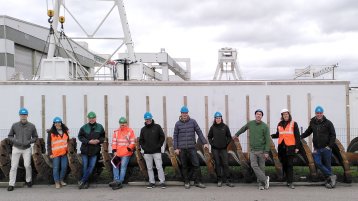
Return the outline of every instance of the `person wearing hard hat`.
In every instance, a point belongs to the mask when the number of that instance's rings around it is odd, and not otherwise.
[[[149,111],[144,114],[144,121],[145,119],[144,126],[141,130],[140,133],[139,143],[141,147],[144,151],[144,158],[146,163],[149,179],[149,183],[147,188],[150,189],[155,187],[155,181],[153,169],[153,160],[154,160],[156,168],[158,172],[158,176],[160,183],[160,188],[166,188],[165,183],[165,178],[163,169],[162,164],[162,159],[161,148],[165,140],[165,136],[162,127],[158,124],[155,123],[152,115]]]
[[[300,134],[298,124],[292,120],[292,117],[288,109],[281,109],[281,120],[278,124],[276,134],[271,135],[272,138],[278,138],[278,155],[280,160],[282,164],[283,172],[286,177],[287,181],[287,186],[292,189],[294,189],[293,180],[293,159],[295,154],[299,151],[298,146],[300,142]]]
[[[96,114],[92,111],[87,114],[88,122],[80,128],[78,135],[78,139],[82,142],[80,150],[81,150],[82,166],[82,176],[78,184],[79,189],[83,189],[83,188],[87,189],[89,186],[89,178],[93,171],[97,162],[97,158],[100,153],[101,149],[101,145],[105,139],[105,131],[102,125],[96,122]]]
[[[270,143],[270,138],[269,129],[266,123],[262,122],[262,118],[264,114],[260,108],[255,111],[255,120],[250,121],[241,128],[235,135],[236,138],[247,130],[249,130],[249,134],[250,156],[250,163],[253,170],[257,178],[259,185],[259,190],[269,189],[269,176],[265,176],[265,160],[269,159]]]
[[[200,141],[204,146],[204,148],[208,148],[208,144],[199,126],[195,120],[189,117],[188,113],[189,111],[187,106],[183,106],[180,110],[181,114],[179,118],[175,125],[173,138],[175,154],[179,155],[180,160],[182,168],[182,174],[184,178],[184,185],[185,189],[190,189],[189,175],[188,171],[190,162],[193,167],[193,178],[195,178],[195,186],[201,188],[207,188],[202,182],[202,178],[199,161],[195,147],[196,141],[195,132],[198,136]]]
[[[48,130],[47,149],[49,157],[52,158],[53,176],[55,184],[55,188],[58,189],[62,187],[67,185],[64,181],[65,176],[67,172],[68,160],[67,156],[68,148],[69,134],[69,130],[65,124],[63,124],[61,117],[56,117],[53,119],[53,123],[52,128]]]
[[[334,188],[336,184],[336,176],[332,172],[331,165],[332,149],[335,144],[336,135],[335,130],[333,123],[324,116],[323,111],[324,113],[323,107],[317,106],[315,109],[315,116],[310,121],[309,126],[306,130],[301,136],[301,140],[309,136],[313,133],[313,146],[314,148],[313,153],[313,157],[316,165],[326,177],[326,182],[325,186],[329,189]]]
[[[26,173],[26,179],[25,183],[29,188],[32,187],[32,176],[31,157],[32,155],[31,150],[31,146],[38,138],[37,130],[34,124],[28,122],[28,110],[25,108],[21,108],[19,111],[20,121],[13,124],[8,135],[8,138],[12,143],[11,168],[9,174],[9,182],[8,191],[13,191],[15,185],[18,165],[21,156],[23,157],[24,165]]]
[[[125,177],[127,166],[135,148],[135,137],[136,139],[134,132],[132,128],[128,127],[128,123],[126,118],[124,117],[120,117],[119,122],[120,127],[116,130],[114,132],[112,138],[112,153],[114,154],[114,158],[115,158],[120,161],[120,165],[116,166],[118,165],[113,166],[113,182],[110,182],[109,185],[114,190],[119,189],[123,187],[122,184],[125,178]]]
[[[226,185],[230,187],[234,187],[234,183],[231,183],[230,172],[228,162],[228,158],[227,147],[232,140],[231,132],[228,126],[223,122],[222,115],[219,111],[214,114],[214,121],[212,126],[210,127],[208,135],[208,140],[211,146],[211,151],[214,157],[215,163],[215,168],[217,176],[217,186],[221,188],[223,182],[222,178],[224,172],[226,183]]]

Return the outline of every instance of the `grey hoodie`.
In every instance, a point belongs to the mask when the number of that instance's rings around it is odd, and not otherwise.
[[[38,139],[38,135],[36,129],[36,128],[33,124],[29,122],[23,123],[22,122],[18,122],[13,124],[10,131],[8,136],[9,140],[13,143],[14,146],[20,149],[26,149],[30,147],[31,143],[33,143]]]

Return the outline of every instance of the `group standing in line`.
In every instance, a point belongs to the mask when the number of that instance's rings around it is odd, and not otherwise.
[[[294,190],[293,177],[293,159],[295,154],[299,152],[300,139],[306,138],[313,133],[313,157],[316,165],[326,178],[325,188],[334,188],[336,184],[336,176],[332,172],[331,165],[332,149],[334,145],[336,136],[333,123],[324,116],[322,106],[316,106],[315,115],[310,121],[309,126],[304,133],[300,136],[298,125],[293,119],[290,112],[286,109],[281,110],[281,119],[277,126],[277,132],[270,136],[268,125],[261,120],[264,114],[260,108],[255,111],[255,119],[247,123],[237,131],[233,137],[237,137],[248,130],[249,134],[250,164],[257,178],[259,190],[269,189],[270,177],[265,175],[265,162],[269,157],[271,138],[278,138],[278,153],[283,169],[283,173],[286,178],[288,187]],[[206,188],[202,181],[202,176],[199,161],[195,147],[197,134],[200,143],[207,149],[211,146],[211,151],[214,158],[217,177],[217,186],[221,187],[224,181],[228,187],[234,187],[230,174],[227,149],[232,139],[230,128],[224,123],[221,112],[215,112],[213,123],[209,130],[207,140],[195,119],[189,117],[189,110],[187,106],[183,106],[180,111],[179,120],[175,123],[173,139],[175,153],[180,157],[181,169],[185,190],[190,188],[190,179],[194,180],[194,186],[201,188]],[[12,151],[10,177],[8,191],[14,191],[17,169],[20,157],[22,155],[26,172],[26,186],[32,187],[31,150],[31,146],[38,138],[36,127],[28,121],[28,110],[22,107],[19,112],[20,120],[12,125],[8,137],[13,145]],[[159,186],[166,189],[165,178],[162,163],[161,149],[165,140],[165,136],[162,127],[154,121],[152,113],[146,112],[144,116],[144,125],[140,132],[139,143],[144,153],[149,179],[148,189],[156,187],[153,169],[153,161],[158,172]],[[95,112],[89,112],[87,116],[89,122],[82,126],[78,134],[78,138],[81,142],[82,176],[78,183],[78,189],[89,189],[89,179],[96,165],[101,149],[101,145],[105,139],[105,132],[103,126],[96,121],[96,116]],[[69,130],[60,117],[54,117],[52,126],[48,131],[47,146],[48,154],[53,163],[53,178],[57,189],[67,185],[64,180],[67,171],[68,161],[67,157],[69,136]],[[129,127],[126,117],[119,117],[119,128],[114,131],[112,138],[112,152],[119,166],[113,166],[113,181],[108,184],[113,190],[120,189],[125,178],[127,166],[135,148],[135,135],[133,129]],[[193,174],[189,176],[189,168],[193,169]]]

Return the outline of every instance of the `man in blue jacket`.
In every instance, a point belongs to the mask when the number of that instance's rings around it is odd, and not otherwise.
[[[199,126],[195,120],[190,118],[188,114],[189,110],[185,105],[181,109],[181,114],[178,121],[176,122],[174,130],[174,148],[175,152],[180,158],[182,168],[182,172],[184,179],[184,185],[186,189],[190,189],[190,185],[188,171],[188,162],[190,162],[193,167],[195,182],[195,186],[201,188],[205,188],[205,186],[202,182],[202,177],[200,169],[199,159],[197,155],[195,147],[196,141],[195,133],[197,134],[202,144],[204,144],[204,148],[208,148],[208,144]]]

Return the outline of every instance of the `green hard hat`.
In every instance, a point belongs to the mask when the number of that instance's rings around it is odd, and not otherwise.
[[[119,122],[121,124],[127,123],[127,119],[124,117],[120,117]]]
[[[96,114],[92,111],[88,113],[87,117],[93,119],[91,118],[96,118]]]

